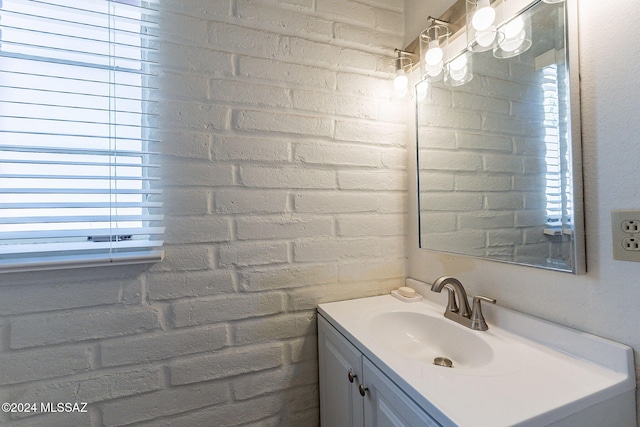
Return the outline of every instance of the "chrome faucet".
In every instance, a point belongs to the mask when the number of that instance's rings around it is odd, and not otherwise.
[[[473,308],[470,309],[466,292],[461,282],[453,277],[447,276],[443,276],[436,280],[431,287],[431,291],[440,293],[444,287],[448,292],[448,301],[444,316],[447,318],[474,330],[486,331],[489,328],[483,316],[481,308],[481,301],[492,303],[496,303],[495,299],[482,296],[475,296],[473,299]]]

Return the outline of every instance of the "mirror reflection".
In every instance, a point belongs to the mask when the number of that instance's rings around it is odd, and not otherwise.
[[[516,52],[523,45],[518,32],[498,35],[503,40],[511,41],[511,45],[504,43],[497,49],[462,53],[468,57],[445,65],[454,70],[465,69],[465,84],[453,84],[445,78],[439,81],[424,79],[416,86],[417,118],[420,248],[577,273],[584,269],[583,250],[581,184],[576,187],[574,171],[580,158],[578,135],[572,135],[572,118],[579,124],[578,112],[570,109],[569,64],[566,45],[566,4],[539,2],[505,22],[526,23],[526,41],[531,43],[525,51]],[[472,78],[468,78],[466,68],[459,66],[472,67]],[[460,58],[456,52],[450,59]]]

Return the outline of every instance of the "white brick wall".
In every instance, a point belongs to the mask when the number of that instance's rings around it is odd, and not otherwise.
[[[402,48],[404,0],[162,0],[161,5],[161,91],[158,95],[162,118],[159,150],[165,155],[161,178],[165,189],[166,261],[152,266],[115,267],[1,275],[0,280],[0,399],[17,402],[89,402],[87,414],[0,414],[0,424],[18,427],[39,426],[316,426],[318,421],[315,307],[321,302],[379,294],[404,283],[406,258],[405,247],[407,206],[406,121],[411,119],[402,104],[389,102],[392,48]]]
[[[532,71],[533,58],[531,50],[519,57],[497,63],[489,53],[474,56],[475,75],[471,82],[455,90],[446,90],[440,82],[430,88],[427,100],[421,106],[418,132],[422,142],[419,153],[421,202],[424,207],[421,217],[423,242],[426,247],[477,256],[489,256],[509,261],[517,259],[525,261],[557,256],[543,230],[546,226],[545,194],[539,190],[546,186],[546,147],[541,141],[539,126],[531,127],[543,120],[542,77]],[[488,84],[498,78],[501,84]],[[566,242],[562,250],[566,251],[569,246]]]

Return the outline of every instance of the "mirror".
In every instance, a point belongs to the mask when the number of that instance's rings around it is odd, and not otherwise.
[[[416,85],[419,229],[419,246],[424,249],[580,274],[586,271],[584,245],[577,55],[577,0],[569,0],[551,4],[539,1],[527,5],[514,16],[524,16],[531,21],[531,48],[512,58],[496,58],[491,50],[472,53],[473,78],[461,86],[450,87],[442,82],[421,82]],[[464,39],[464,29],[458,33]]]

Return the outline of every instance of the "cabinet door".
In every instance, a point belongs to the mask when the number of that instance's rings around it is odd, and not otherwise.
[[[408,396],[365,357],[363,357],[363,370],[365,381],[364,385],[367,389],[364,403],[365,427],[440,427],[440,425],[414,402]]]
[[[364,427],[363,400],[359,393],[358,386],[362,378],[362,354],[323,318],[318,315],[318,341],[320,384],[320,411],[321,423],[323,427]],[[355,376],[352,383],[349,379],[349,373]]]

